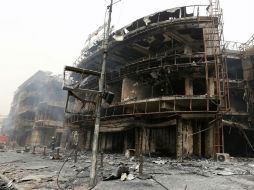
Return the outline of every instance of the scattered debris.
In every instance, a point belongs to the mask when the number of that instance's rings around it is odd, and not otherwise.
[[[38,165],[34,166],[23,167],[20,169],[29,170],[37,170],[41,169],[48,168],[48,166],[42,165]]]
[[[43,179],[48,179],[52,180],[52,177],[55,175],[29,175],[25,177],[18,181],[18,183],[24,182],[27,181],[41,181]]]
[[[130,174],[127,176],[127,180],[131,180],[135,179],[134,175],[133,174]]]
[[[217,175],[228,176],[234,175],[234,173],[230,171],[220,171],[222,172],[218,172]]]
[[[157,164],[160,165],[166,164],[168,161],[164,160],[160,160],[156,161],[152,161],[152,162]]]
[[[103,178],[104,181],[117,179],[121,178],[122,174],[127,173],[125,174],[129,174],[129,167],[128,167],[123,163],[121,162],[118,167],[117,170],[114,171],[110,176],[106,177]]]
[[[129,158],[134,156],[135,154],[135,149],[127,149],[125,153],[125,157],[129,159]]]
[[[125,181],[127,178],[127,174],[126,173],[122,173],[121,178],[120,177],[121,181]]]
[[[17,153],[22,153],[24,151],[17,149],[19,150],[16,150]]]

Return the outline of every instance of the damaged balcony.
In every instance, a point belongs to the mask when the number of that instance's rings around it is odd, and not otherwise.
[[[34,127],[37,128],[52,128],[63,127],[63,117],[64,109],[62,105],[61,107],[55,104],[56,105],[51,105],[43,102],[39,104],[37,108]]]

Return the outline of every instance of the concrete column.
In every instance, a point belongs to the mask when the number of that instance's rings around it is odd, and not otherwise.
[[[104,133],[103,132],[100,136],[100,151],[104,151],[106,147],[106,134]]]
[[[62,134],[62,138],[60,146],[62,148],[66,148],[68,141],[67,143],[68,139],[69,129],[68,130],[66,126],[63,127],[65,127]]]
[[[139,147],[140,142],[139,135],[140,137],[139,133],[139,129],[137,128],[135,128],[135,147],[136,155],[139,155],[140,153],[140,145]]]
[[[125,154],[126,149],[127,151],[128,145],[128,140],[127,131],[125,131],[124,134],[124,144],[123,151]]]
[[[193,81],[190,77],[186,77],[188,78],[185,78],[185,95],[190,96],[194,95],[193,94]]]
[[[88,130],[86,136],[86,140],[85,149],[88,150],[90,149],[91,136],[91,132],[92,131]]]
[[[32,145],[40,145],[41,144],[40,131],[38,129],[34,129],[32,133],[31,142]]]
[[[195,155],[200,156],[201,156],[201,133],[198,133],[197,132],[201,131],[201,127],[200,123],[196,120],[194,126],[194,133],[196,133],[198,134],[195,134],[193,137],[193,151]]]
[[[211,128],[205,131],[205,156],[208,157],[212,157],[214,152],[213,149],[213,128]],[[207,127],[211,127],[209,126],[207,125]]]
[[[170,154],[174,154],[176,151],[176,141],[175,128],[171,127],[169,127],[169,152]]]
[[[106,138],[106,145],[105,149],[108,150],[112,150],[112,134],[108,134]]]
[[[209,83],[209,92],[210,96],[214,96],[215,94],[215,87],[214,78],[210,78],[208,79]]]
[[[147,154],[149,153],[149,129],[144,128],[140,130],[144,131],[142,133],[142,153]]]
[[[43,155],[46,156],[46,154],[47,146],[44,146],[43,149]]]
[[[156,144],[155,139],[156,141],[155,137],[155,134],[153,130],[154,129],[150,129],[150,134],[151,132],[150,138],[151,136],[150,141],[150,151],[151,153],[155,153],[156,151]]]
[[[180,160],[182,160],[183,152],[183,137],[182,122],[183,122],[181,118],[180,117],[177,121],[176,130],[176,158]]]
[[[185,156],[193,154],[193,137],[192,122],[189,120],[183,120],[182,124],[183,144],[183,155]]]

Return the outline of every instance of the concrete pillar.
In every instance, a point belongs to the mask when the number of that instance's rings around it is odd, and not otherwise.
[[[38,129],[34,129],[32,133],[31,142],[32,145],[40,145],[41,144],[40,131]]]
[[[196,133],[193,137],[193,153],[198,156],[201,156],[201,135],[200,130],[201,132],[201,127],[200,123],[196,120],[194,124],[194,131],[192,132]],[[196,132],[200,132],[198,133]]]
[[[208,79],[209,85],[209,92],[210,96],[214,96],[215,94],[215,87],[214,78],[210,78]]]
[[[150,134],[151,132],[150,138],[151,136],[150,141],[150,151],[151,153],[155,153],[156,151],[156,144],[155,139],[156,141],[155,137],[155,134],[153,130],[154,129],[150,129]]]
[[[142,130],[141,128],[142,132],[142,153],[144,154],[148,154],[149,152],[149,133],[148,129],[143,128]]]
[[[86,139],[85,149],[88,150],[90,149],[91,135],[91,131],[89,130],[87,130]]]
[[[106,140],[106,150],[112,150],[112,134],[108,134]]]
[[[104,151],[106,146],[106,135],[107,134],[103,133],[101,135],[101,140],[100,145],[101,143],[100,150],[100,151]]]
[[[36,148],[35,144],[33,147],[32,154],[35,154]]]
[[[139,139],[140,135],[139,132],[139,128],[135,128],[135,149],[136,155],[139,155],[140,153],[140,144],[139,146],[140,142],[140,137]]]
[[[176,157],[178,160],[182,160],[183,152],[183,139],[182,122],[183,122],[181,118],[180,117],[177,121],[176,130]]]
[[[188,78],[185,78],[185,95],[190,96],[194,95],[193,94],[193,81],[190,77],[186,77]]]
[[[182,142],[183,146],[183,155],[185,156],[193,154],[193,135],[192,124],[191,120],[183,120],[182,123],[182,128],[183,144]]]
[[[125,154],[126,149],[127,151],[128,145],[128,140],[127,131],[125,131],[124,134],[124,144],[123,151]]]
[[[213,149],[213,128],[211,128],[205,131],[205,156],[208,157],[212,157],[214,152]],[[207,129],[209,127],[211,127],[207,125]]]
[[[67,145],[68,141],[67,143],[68,139],[69,129],[68,130],[67,126],[63,126],[66,128],[63,129],[62,138],[60,146],[62,148],[67,148]]]
[[[46,152],[47,146],[44,146],[43,149],[43,155],[46,156]]]
[[[56,154],[54,155],[54,159],[58,159],[56,160],[60,159],[60,147],[57,147],[56,150]],[[54,153],[53,152],[53,154],[54,154]]]

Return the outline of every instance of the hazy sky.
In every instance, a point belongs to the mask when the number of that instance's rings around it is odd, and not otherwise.
[[[71,65],[79,55],[87,36],[95,30],[103,23],[107,3],[110,0],[0,0],[0,89],[0,114],[8,114],[14,92],[17,88],[21,84],[38,70],[46,70],[58,74],[62,73],[64,65]],[[221,6],[224,11],[224,35],[226,40],[244,42],[248,40],[254,32],[254,26],[253,22],[254,16],[254,0],[248,0],[234,1],[230,0],[221,0]],[[113,6],[113,22],[115,28],[119,28],[130,23],[138,18],[158,11],[183,5],[204,4],[208,4],[208,0],[123,0]]]

